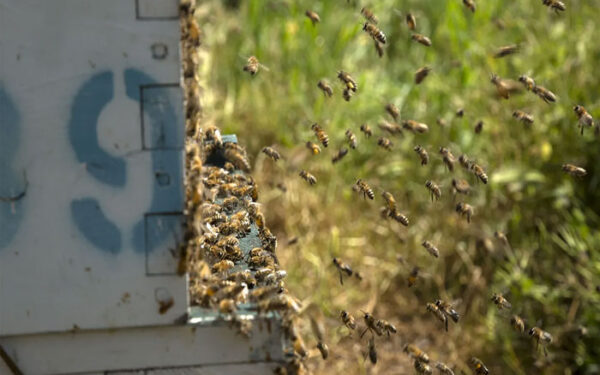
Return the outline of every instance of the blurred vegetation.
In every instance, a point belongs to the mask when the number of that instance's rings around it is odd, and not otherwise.
[[[376,0],[364,5],[341,0],[331,1],[247,0],[204,2],[197,12],[204,33],[205,121],[220,126],[224,133],[236,133],[251,156],[268,223],[280,240],[279,256],[289,274],[288,288],[308,306],[308,313],[320,308],[327,320],[332,359],[308,361],[316,373],[408,373],[415,370],[401,347],[410,341],[418,344],[435,359],[469,372],[466,362],[471,355],[481,358],[493,374],[600,374],[600,146],[593,130],[580,136],[572,106],[580,103],[596,118],[600,118],[599,42],[600,0],[568,0],[567,11],[557,15],[539,1],[479,1],[473,14],[459,1]],[[359,321],[361,308],[397,325],[400,334],[376,341],[381,361],[374,367],[364,360],[367,340],[349,336],[337,318],[341,308],[352,312]],[[430,132],[391,137],[395,148],[389,153],[376,145],[379,121],[392,121],[383,109],[388,102],[400,107],[401,119],[412,119],[429,124]],[[560,97],[556,104],[548,104],[525,90],[507,100],[498,99],[490,79],[491,73],[513,80],[526,73]],[[452,175],[444,167],[437,149],[448,146],[456,156],[464,153],[484,167],[490,177],[489,185],[477,184],[473,175],[458,167]],[[459,301],[460,322],[446,333],[425,309],[425,304],[439,298]],[[383,58],[378,58],[371,38],[362,31],[360,8],[366,5],[377,15],[388,40]],[[512,312],[524,317],[527,329],[537,324],[554,336],[547,358],[528,335],[512,331],[509,321]],[[380,218],[381,191],[393,192],[400,208],[411,220],[409,228]],[[308,139],[317,142],[309,126],[314,122],[320,123],[331,138],[330,147],[315,157],[303,146]],[[348,280],[342,287],[330,259],[337,255],[363,273],[364,281]],[[351,129],[359,138],[359,147],[334,166],[329,159],[345,143],[344,130]],[[335,74],[344,69],[356,78],[359,90],[349,103],[342,99],[342,86]],[[417,17],[417,31],[432,38],[430,49],[412,41],[403,17],[410,11]],[[375,201],[364,201],[350,189],[358,177],[368,181],[377,192]],[[475,189],[469,196],[452,197],[451,178],[466,178]],[[469,225],[453,211],[459,199],[475,206],[475,216]],[[494,292],[503,292],[514,308],[507,315],[500,312],[489,299]],[[562,173],[561,164],[568,162],[587,168],[588,176],[578,180]],[[253,78],[241,69],[250,55],[255,55],[265,67]],[[536,122],[528,129],[510,116],[518,108],[534,114]],[[519,43],[520,53],[500,59],[492,58],[496,47]],[[424,184],[430,178],[443,188],[442,200],[432,203]],[[285,158],[275,164],[260,153],[262,146],[274,145]],[[413,147],[419,143],[430,153],[430,164],[421,168]],[[414,72],[424,64],[434,69],[421,85],[414,85]],[[420,245],[425,238],[438,245],[442,256],[435,260]],[[416,264],[423,275],[415,286],[408,288],[405,279]],[[299,169],[306,169],[317,177],[318,184],[311,187],[298,177]],[[319,79],[327,79],[335,91],[329,99],[316,87]],[[506,248],[492,236],[495,230],[506,232],[511,246]],[[314,26],[304,14],[308,8],[319,13],[322,21]],[[358,130],[362,123],[369,123],[375,133],[369,140]],[[479,119],[485,123],[480,135],[472,130]],[[286,247],[286,240],[297,235],[300,242]],[[458,108],[464,108],[464,118],[454,116]],[[287,187],[286,193],[275,187],[279,182]],[[438,118],[446,120],[446,127],[436,124]]]

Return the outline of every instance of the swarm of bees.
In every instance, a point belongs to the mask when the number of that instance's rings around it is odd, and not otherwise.
[[[223,315],[234,316],[240,304],[253,303],[258,313],[277,312],[282,315],[288,338],[293,342],[293,359],[279,370],[286,373],[305,373],[304,361],[310,355],[294,325],[303,304],[287,293],[284,281],[286,273],[280,269],[276,254],[277,240],[268,227],[257,203],[258,189],[252,178],[239,172],[248,173],[251,169],[250,160],[245,150],[236,143],[226,141],[216,126],[201,126],[199,90],[189,89],[186,93],[186,163],[189,173],[186,189],[189,217],[188,226],[193,234],[188,244],[182,268],[191,275],[190,297],[194,304],[219,311]],[[488,184],[490,179],[482,164],[462,153],[457,159],[449,147],[440,147],[438,157],[430,156],[425,146],[415,144],[413,149],[424,171],[441,160],[449,176],[467,172],[474,187],[465,178],[452,178],[451,188],[427,179],[425,186],[434,207],[441,205],[442,190],[451,189],[452,206],[459,220],[463,218],[469,224],[476,219],[474,207],[467,201],[471,192]],[[431,128],[427,124],[411,119],[401,119],[400,110],[394,103],[385,104],[385,111],[391,118],[379,124],[380,136],[365,122],[358,129],[350,127],[342,134],[346,147],[332,146],[331,161],[335,164],[360,149],[357,136],[380,147],[380,152],[393,150],[395,137],[406,134],[410,137],[426,137]],[[183,74],[189,87],[197,87],[197,60],[190,51],[200,45],[200,30],[193,16],[193,7],[182,1],[182,35],[183,57]],[[507,100],[518,90],[531,92],[548,104],[558,103],[558,96],[526,75],[519,76],[517,81],[492,74],[490,79],[499,98]],[[376,339],[397,333],[396,326],[363,310],[361,339],[367,333],[365,356],[374,367],[378,361]],[[413,344],[406,344],[403,349],[413,362],[417,374],[433,374],[434,368],[442,374],[454,374],[453,366],[431,360],[428,354]],[[359,13],[365,20],[361,29],[367,34],[360,37],[372,39],[379,58],[384,55],[384,46],[391,42],[380,28],[378,16],[364,6]],[[450,320],[458,325],[460,316],[453,303],[439,299],[425,304],[424,314],[428,314],[448,332]],[[526,328],[524,319],[514,313],[510,318],[510,324],[516,333],[529,335],[547,356],[547,346],[553,343],[553,336],[539,327]],[[395,198],[389,191],[383,191],[380,198],[385,202],[380,210],[382,218],[395,220],[405,226],[410,225],[407,216],[400,212]],[[319,123],[315,122],[310,126],[314,137],[305,144],[311,155],[318,157],[330,143],[330,137]],[[358,91],[358,85],[350,73],[340,70],[336,74],[342,86],[342,98],[349,102]],[[353,276],[362,281],[362,274],[338,257],[332,257],[332,264],[339,276],[340,285]],[[433,46],[430,38],[417,32],[417,20],[411,12],[404,17],[412,40],[426,47]],[[594,126],[594,119],[581,104],[572,107],[581,133]],[[376,200],[375,191],[367,181],[358,178],[351,189],[367,202]],[[331,356],[319,323],[311,321],[317,342],[315,347],[323,361]],[[261,245],[245,253],[238,242],[256,228]],[[361,326],[350,312],[341,310],[338,322],[352,332]],[[268,70],[255,56],[249,56],[242,70],[255,77],[261,68]],[[475,375],[491,373],[481,359],[472,357],[465,361]],[[504,58],[520,52],[520,45],[512,44],[497,48],[493,53],[494,58]],[[502,294],[493,293],[491,300],[500,313],[512,310],[512,305]],[[529,128],[534,122],[533,114],[513,108],[512,117]],[[583,178],[588,174],[584,168],[566,163],[560,168],[572,177]],[[275,146],[265,146],[261,151],[274,162],[287,163]],[[420,85],[432,71],[430,66],[422,66],[414,72],[414,85]],[[327,79],[320,79],[316,85],[326,98],[333,98],[334,89]],[[304,168],[293,172],[311,186],[317,184],[317,177]],[[441,260],[439,248],[427,239],[420,243],[431,257]],[[420,276],[420,267],[414,266],[406,279],[408,287],[416,286]],[[563,2],[554,0],[542,0],[543,4],[558,13],[567,10]],[[314,26],[328,20],[311,10],[306,10],[305,15]],[[219,154],[226,161],[222,167],[210,165],[209,156]],[[475,0],[463,0],[463,4],[469,12],[476,12]],[[484,120],[478,120],[473,128],[476,135],[484,131]],[[503,233],[497,231],[494,236],[508,248],[508,240]],[[469,117],[461,107],[456,113],[457,118]],[[331,144],[335,144],[337,136],[331,132]],[[465,201],[453,201],[458,193]],[[375,190],[381,191],[379,185],[374,183]]]

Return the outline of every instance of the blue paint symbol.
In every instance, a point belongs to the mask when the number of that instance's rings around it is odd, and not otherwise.
[[[20,132],[19,125],[21,121],[20,115],[15,104],[8,95],[2,84],[0,84],[0,202],[0,250],[8,245],[14,237],[22,220],[23,214],[23,199],[25,195],[27,187],[27,182],[25,174],[17,171],[11,166],[12,162],[15,157],[20,140]]]
[[[71,211],[73,219],[78,228],[88,240],[103,251],[115,254],[121,250],[122,243],[121,238],[121,234],[118,227],[105,216],[97,200],[89,197],[78,200],[71,201]]]

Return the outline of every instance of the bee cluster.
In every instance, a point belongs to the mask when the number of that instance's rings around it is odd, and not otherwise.
[[[188,148],[188,182],[187,186],[189,231],[186,261],[189,274],[192,303],[207,308],[218,309],[221,314],[233,314],[242,305],[250,304],[259,313],[279,312],[292,345],[289,364],[277,368],[277,373],[303,373],[307,371],[304,360],[310,356],[295,324],[303,308],[301,302],[289,295],[284,283],[285,271],[281,270],[275,252],[277,240],[266,225],[258,203],[258,191],[253,178],[238,172],[250,172],[250,164],[244,149],[235,143],[223,139],[217,126],[200,127],[198,90],[188,89],[186,93]],[[392,102],[383,107],[392,120],[379,123],[380,136],[376,138],[370,125],[365,123],[359,127],[365,142],[371,142],[389,152],[394,150],[393,139],[406,133],[423,134],[430,132],[430,126],[415,119],[401,119],[400,111]],[[421,166],[426,167],[437,157],[449,174],[461,171],[471,177],[472,183],[487,185],[490,180],[485,168],[474,159],[463,153],[454,154],[450,147],[440,147],[438,153],[418,143],[413,149]],[[492,75],[490,80],[500,99],[508,99],[515,93],[524,90],[535,95],[548,104],[557,103],[559,99],[552,91],[538,84],[530,77],[523,75],[514,80]],[[364,354],[374,366],[378,360],[376,339],[398,333],[394,324],[362,311],[364,328],[358,339],[369,333]],[[414,344],[404,345],[404,351],[411,359],[417,374],[432,374],[435,368],[442,374],[453,375],[455,366],[431,360],[429,355]],[[469,225],[476,219],[475,207],[463,200],[454,201],[458,193],[466,200],[474,189],[466,179],[453,177],[451,189],[455,215]],[[460,317],[454,303],[439,299],[425,304],[424,309],[447,332],[451,322],[458,325]],[[389,40],[378,25],[379,20],[372,11],[363,7],[360,12],[365,19],[362,29],[373,40],[378,56],[382,57]],[[399,208],[393,193],[380,189],[384,204],[380,209],[382,218],[396,221],[404,226],[410,226],[409,218]],[[184,51],[188,52],[198,45],[195,35],[199,34],[192,9],[182,5],[183,22],[182,29]],[[306,141],[306,147],[314,157],[330,146],[330,138],[322,124],[314,123],[310,126],[314,139]],[[332,151],[331,162],[336,164],[359,147],[358,132],[347,128],[344,133],[346,146]],[[337,76],[342,86],[342,98],[348,102],[359,92],[357,83],[350,73],[338,70]],[[341,259],[334,256],[333,263],[342,285],[345,279],[354,277],[362,281],[363,275]],[[329,357],[322,321],[310,318],[317,343],[316,348],[324,360]],[[405,20],[413,41],[427,47],[432,47],[432,39],[417,32],[417,18],[408,12]],[[366,180],[358,178],[351,189],[365,201],[374,201],[378,195]],[[553,339],[551,334],[536,326],[527,331],[538,346],[542,345],[545,354]],[[432,179],[421,184],[429,194],[433,205],[442,198],[443,186]],[[594,124],[592,116],[579,104],[573,108],[582,132]],[[424,250],[436,260],[447,250],[428,239],[421,243]],[[340,322],[351,333],[358,328],[356,320],[350,312],[343,310],[339,313]],[[474,374],[489,374],[489,370],[480,358],[472,357],[466,361]],[[264,66],[252,55],[241,69],[255,77]],[[493,52],[493,58],[503,58],[519,52],[519,45],[506,45]],[[533,115],[514,108],[513,118],[530,128],[534,123]],[[294,171],[309,187],[319,183],[316,176],[304,168]],[[513,307],[503,295],[496,293],[490,299],[501,312]],[[586,170],[573,164],[563,164],[562,171],[578,178],[586,176]],[[423,83],[433,70],[432,66],[423,66],[415,72],[414,81],[416,85]],[[328,99],[334,97],[334,88],[328,80],[320,79],[316,85]],[[261,151],[275,163],[285,159],[274,146],[265,146]],[[525,333],[525,320],[517,315],[512,315],[510,322],[514,330],[521,334]],[[420,269],[415,265],[407,278],[408,287],[413,287],[420,279]],[[567,9],[559,0],[543,0],[543,4],[558,13]],[[307,10],[305,14],[314,26],[325,21],[315,11]],[[184,72],[195,72],[194,58],[184,54]],[[507,248],[511,247],[505,234],[498,231],[494,236]],[[476,11],[475,0],[463,0],[464,5],[471,13]],[[241,242],[254,240],[257,244],[248,251],[242,250]],[[484,122],[479,119],[474,128],[475,135],[484,132]],[[224,161],[222,168],[210,161],[216,155]],[[455,114],[462,118],[465,112],[461,107]],[[444,126],[444,120],[440,119],[437,125]]]

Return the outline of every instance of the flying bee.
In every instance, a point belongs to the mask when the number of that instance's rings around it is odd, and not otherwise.
[[[402,134],[402,130],[401,128],[398,124],[385,121],[378,123],[378,127],[382,130],[392,135]]]
[[[329,354],[329,350],[328,345],[321,341],[320,340],[317,344],[317,348],[320,352],[323,359],[324,360],[326,360],[328,358]]]
[[[212,272],[215,273],[222,273],[227,271],[234,267],[234,263],[232,261],[228,260],[223,260],[214,264],[211,268]]]
[[[568,174],[572,176],[581,178],[587,175],[587,171],[585,169],[572,164],[563,164],[562,166],[562,170]]]
[[[310,141],[307,141],[306,146],[311,151],[313,155],[317,155],[321,152],[321,148],[316,144]]]
[[[348,154],[348,149],[343,147],[332,157],[332,163],[334,164],[338,162]]]
[[[483,129],[484,124],[485,123],[481,120],[477,122],[474,128],[474,132],[477,134],[480,134]]]
[[[474,0],[463,0],[463,3],[467,9],[472,10],[470,11],[475,12],[476,8],[476,6]]]
[[[278,151],[271,147],[264,147],[262,150],[262,152],[272,159],[272,160],[276,162],[277,161],[281,158],[281,156]]]
[[[502,245],[509,246],[509,242],[507,237],[505,233],[499,231],[495,231],[494,233],[494,237],[504,244]]]
[[[319,16],[316,12],[309,10],[308,9],[305,13],[305,14],[311,21],[313,25],[320,22],[320,18]]]
[[[373,24],[377,24],[378,23],[378,19],[374,14],[374,13],[365,7],[364,6],[361,10],[361,14],[363,15],[365,19]]]
[[[550,333],[547,332],[538,327],[534,327],[529,330],[529,334],[532,338],[536,340],[536,349],[539,348],[540,341],[542,344],[545,356],[547,356],[547,350],[546,346],[552,343],[553,339],[553,338]]]
[[[439,258],[439,252],[438,248],[428,241],[424,241],[423,240],[422,245],[430,254],[436,258]]]
[[[322,128],[316,123],[314,123],[311,127],[319,141],[321,142],[324,147],[328,147],[329,142],[329,138],[328,136]]]
[[[303,179],[311,185],[313,185],[317,183],[317,178],[305,170],[302,170],[299,174]]]
[[[406,23],[408,27],[411,31],[414,31],[416,29],[416,25],[417,26],[415,17],[409,11],[406,16]]]
[[[447,375],[454,375],[454,371],[448,366],[445,364],[441,362],[437,362],[435,366],[440,372],[440,374]]]
[[[503,46],[497,49],[493,56],[496,58],[501,58],[515,53],[519,51],[519,46],[517,45],[506,45],[508,46]]]
[[[452,181],[452,185],[455,191],[455,192],[467,195],[468,194],[470,193],[470,186],[468,182],[466,180],[462,179],[453,179]]]
[[[443,158],[443,162],[450,172],[454,172],[454,164],[456,163],[456,159],[450,150],[444,147],[440,147],[439,151]]]
[[[462,108],[457,109],[455,115],[456,113],[456,116],[460,118],[464,117],[464,108],[460,107]]]
[[[368,342],[368,355],[371,362],[374,366],[377,362],[377,353],[375,345],[375,338],[373,337],[371,337]]]
[[[491,298],[491,302],[492,301],[496,304],[498,309],[500,310],[505,309],[510,309],[512,306],[505,297],[502,296],[502,294],[494,293]]]
[[[428,180],[427,180],[425,184],[425,185],[430,192],[432,203],[434,200],[439,200],[441,197],[441,190],[439,186],[432,181]]]
[[[530,77],[526,75],[521,75],[520,77],[519,75],[518,81],[522,83],[528,91],[532,91],[535,86],[535,81]]]
[[[357,139],[354,133],[349,129],[344,133],[351,149],[356,149],[357,145]]]
[[[412,287],[416,282],[417,281],[419,272],[419,269],[416,265],[412,270],[407,279],[407,281],[408,287]]]
[[[553,103],[557,101],[557,99],[556,95],[549,90],[542,86],[537,85],[532,88],[533,93],[537,95],[548,104]]]
[[[484,170],[481,166],[476,163],[472,163],[470,167],[471,172],[485,184],[487,184],[488,180],[488,177]]]
[[[259,70],[259,66],[268,71],[269,69],[260,63],[258,59],[254,56],[250,56],[247,60],[247,62],[245,66],[244,64],[243,70],[248,72],[253,76],[257,74]]]
[[[520,333],[523,333],[525,329],[525,325],[524,320],[520,317],[516,315],[513,315],[511,318],[511,324],[514,330]]]
[[[414,33],[411,38],[415,41],[423,45],[428,47],[432,45],[431,39],[426,36],[419,34]]]
[[[431,71],[431,68],[427,66],[424,66],[420,68],[415,72],[415,79],[414,77],[415,83],[417,85],[421,83],[428,76]]]
[[[456,212],[460,214],[461,216],[465,216],[467,218],[467,222],[470,223],[473,212],[474,211],[472,206],[468,204],[463,202],[459,202],[455,208]]]
[[[333,263],[338,271],[339,272],[340,280],[341,285],[343,285],[343,274],[346,273],[350,278],[353,274],[353,271],[351,267],[347,264],[342,262],[341,259],[333,257]]]
[[[373,191],[369,185],[364,181],[362,179],[358,179],[355,184],[354,186],[356,187],[355,190],[363,194],[363,196],[366,200],[367,197],[372,200],[373,200],[375,195]]]
[[[356,92],[358,88],[358,87],[355,81],[351,76],[349,73],[343,71],[339,71],[337,77],[345,84],[346,88],[352,91]]]
[[[386,42],[386,37],[384,33],[375,25],[368,22],[365,22],[363,26],[363,31],[367,32],[373,39],[383,44],[387,43]]]
[[[353,91],[351,89],[347,88],[346,87],[343,91],[342,95],[345,101],[349,102],[351,99],[353,95]]]
[[[533,115],[530,114],[520,110],[515,110],[512,115],[514,118],[520,121],[524,124],[528,126],[530,126],[534,123],[534,119]]]
[[[407,226],[409,225],[409,219],[404,215],[396,210],[390,210],[389,212],[389,216],[396,221],[401,223],[402,225]]]
[[[446,316],[435,304],[431,303],[427,303],[427,310],[433,314],[436,318],[437,319],[443,323],[445,327],[445,330],[448,331],[448,320]]]
[[[489,371],[488,369],[481,360],[475,357],[471,357],[468,362],[471,367],[473,371],[476,375],[489,375]]]
[[[360,126],[360,130],[364,133],[367,138],[371,137],[373,133],[372,134],[372,130],[368,124],[365,123]]]
[[[404,346],[403,351],[417,361],[424,363],[429,363],[430,359],[427,353],[422,350],[415,345],[413,344],[408,344]]]
[[[417,374],[422,375],[432,375],[433,371],[430,365],[426,363],[424,363],[418,360],[414,360],[414,361],[413,365]]]
[[[400,115],[400,111],[399,110],[393,103],[390,103],[385,106],[386,113],[387,112],[396,122]]]
[[[397,331],[396,327],[392,324],[385,320],[379,319],[381,320],[377,320],[376,324],[383,332],[387,333],[388,337],[392,334],[396,334],[398,332]]]
[[[422,166],[427,165],[429,161],[429,156],[427,152],[422,146],[418,145],[414,147],[414,150],[418,155],[420,157],[421,163]]]
[[[492,74],[492,76],[490,80],[496,87],[498,94],[501,98],[508,99],[510,90],[506,82],[497,75],[496,74]]]
[[[380,58],[383,57],[384,53],[384,49],[383,44],[378,41],[379,40],[374,40],[374,45],[377,53]]]
[[[332,88],[327,81],[323,80],[320,80],[318,83],[318,88],[322,90],[325,96],[330,97],[332,97],[333,93],[333,89]]]
[[[360,336],[362,338],[364,334],[368,331],[370,331],[372,335],[373,333],[374,331],[378,336],[382,336],[383,332],[383,330],[377,325],[377,321],[372,314],[366,312],[365,311],[363,317],[366,328],[365,329]]]
[[[583,135],[584,129],[586,126],[591,128],[593,125],[593,119],[592,117],[583,106],[579,105],[574,105],[573,109],[578,118],[578,124],[581,128],[581,135]]]
[[[356,324],[355,319],[351,314],[344,310],[343,309],[340,313],[340,317],[345,326],[349,329],[352,330],[356,329]]]
[[[393,195],[390,193],[386,191],[385,190],[382,194],[382,197],[386,202],[388,209],[392,211],[396,210],[396,201]]]
[[[412,120],[403,120],[402,123],[403,128],[412,132],[423,133],[425,133],[429,131],[428,125]]]
[[[566,10],[566,6],[565,5],[562,1],[556,0],[542,0],[543,4],[544,5],[548,6],[550,9],[554,10],[557,15],[560,11],[564,11]]]
[[[446,301],[437,299],[439,300],[436,300],[435,304],[446,316],[450,318],[456,323],[458,323],[460,316],[456,310],[454,308],[452,304]]]

